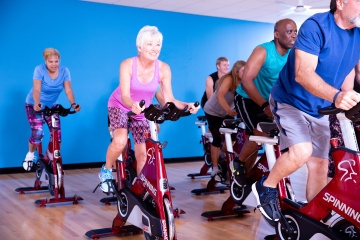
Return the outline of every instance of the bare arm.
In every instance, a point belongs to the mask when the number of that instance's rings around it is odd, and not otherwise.
[[[295,80],[307,90],[314,95],[332,102],[335,96],[339,90],[326,83],[315,71],[318,61],[318,57],[300,50],[296,48],[295,53]],[[356,103],[360,101],[360,97],[355,91],[351,90],[349,91],[343,91],[339,93],[337,97],[335,102],[335,106],[342,109],[347,110],[356,105]],[[352,70],[346,78],[347,79],[353,76],[354,72]]]
[[[180,109],[182,109],[188,106],[188,108],[191,113],[195,113],[198,111],[199,107],[195,107],[193,103],[188,103],[182,102],[174,98],[172,90],[171,81],[171,72],[170,68],[166,63],[162,62],[160,62],[160,90],[164,99],[165,102],[172,102]]]
[[[341,91],[348,91],[353,90],[354,86],[354,82],[355,72],[354,70],[350,72],[350,73],[346,78],[344,82],[341,87]]]
[[[164,105],[166,102],[165,101],[161,90],[159,90],[155,93],[155,97],[157,101],[158,101],[161,106],[165,106]]]
[[[180,109],[182,109],[186,107],[188,105],[185,103],[175,99],[173,95],[171,83],[171,72],[170,68],[166,63],[162,62],[161,61],[160,68],[160,76],[161,80],[160,85],[160,91],[162,91],[162,95],[164,99],[165,102],[172,102]]]
[[[258,74],[261,68],[265,61],[266,57],[266,51],[263,47],[257,46],[254,50],[250,56],[245,66],[244,71],[243,77],[241,83],[244,89],[248,95],[254,102],[260,106],[261,106],[266,102],[269,100],[263,98],[256,87],[254,83],[254,81]]]
[[[120,74],[119,72],[120,80],[119,78],[120,83],[121,99],[122,103],[127,107],[132,109],[130,110],[136,114],[140,114],[142,109],[139,105],[139,102],[136,102],[131,99],[130,94],[130,85],[131,75],[137,73],[132,73],[132,66],[133,60],[131,58],[124,60],[120,65]]]
[[[244,89],[248,95],[255,103],[261,107],[264,103],[268,102],[268,99],[264,99],[258,90],[254,83],[254,81],[258,74],[266,59],[266,49],[260,46],[259,46],[254,49],[254,50],[250,56],[245,66],[244,70],[244,74],[241,83]],[[266,106],[263,110],[266,115],[271,116],[272,116],[272,113],[269,106]]]
[[[360,84],[360,59],[355,68],[355,74],[356,82],[357,80]]]
[[[34,106],[34,110],[37,111],[41,110],[41,107],[37,106],[40,104],[40,94],[42,82],[41,80],[35,80],[37,79],[33,80],[33,90]]]
[[[231,108],[226,101],[225,96],[225,95],[230,89],[232,83],[231,81],[231,77],[229,76],[224,79],[223,80],[217,91],[216,96],[217,99],[222,108],[227,112],[229,116],[233,117],[237,115],[237,113],[236,111],[231,109]]]
[[[209,98],[213,95],[214,91],[213,92],[214,86],[214,82],[211,76],[208,76],[206,79],[206,85],[205,92],[206,90],[207,99],[211,99]]]
[[[75,99],[71,84],[71,81],[64,81],[64,85],[65,93],[70,103],[71,104],[75,111],[79,111],[81,107],[80,106],[79,104],[76,104],[76,106],[73,106],[74,102],[75,104]]]

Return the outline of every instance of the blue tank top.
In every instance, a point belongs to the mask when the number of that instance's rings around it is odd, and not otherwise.
[[[290,50],[284,55],[279,54],[276,48],[274,41],[273,40],[262,44],[258,45],[266,49],[266,58],[258,74],[254,80],[254,83],[259,92],[264,99],[267,100],[269,99],[270,91],[274,84],[278,80],[279,73],[285,64]],[[239,85],[236,90],[238,94],[245,98],[250,98],[241,85]]]

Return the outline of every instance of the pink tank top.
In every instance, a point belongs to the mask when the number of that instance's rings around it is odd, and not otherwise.
[[[132,75],[130,81],[130,96],[132,100],[139,102],[142,100],[145,100],[145,106],[148,107],[152,102],[153,97],[155,93],[159,86],[160,81],[159,64],[158,60],[155,61],[155,67],[154,76],[151,81],[147,83],[143,83],[138,80],[137,73],[137,57],[133,57]],[[120,86],[114,90],[109,99],[108,103],[108,107],[117,107],[121,109],[126,112],[130,111],[132,109],[127,107],[122,103]],[[138,120],[142,120],[146,118],[142,114],[132,117]]]

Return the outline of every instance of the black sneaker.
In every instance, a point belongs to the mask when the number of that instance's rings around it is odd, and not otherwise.
[[[281,216],[280,211],[278,204],[278,193],[276,188],[272,188],[264,186],[263,185],[263,181],[267,178],[263,175],[262,179],[256,182],[252,185],[252,190],[257,200],[257,204],[258,204],[257,208],[261,211],[262,214],[271,225],[273,225],[272,222],[280,221],[279,220]]]
[[[245,167],[245,163],[240,161],[241,160],[235,159],[232,162],[232,166],[230,167],[232,171],[234,181],[238,186],[242,187],[246,187],[246,176]]]

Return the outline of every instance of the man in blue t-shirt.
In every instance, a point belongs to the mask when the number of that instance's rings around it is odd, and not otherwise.
[[[331,0],[329,12],[315,14],[304,22],[299,31],[296,43],[290,53],[286,64],[280,73],[279,78],[272,89],[269,102],[276,122],[280,131],[280,148],[289,150],[278,158],[267,179],[265,177],[253,184],[252,189],[257,200],[260,211],[268,221],[280,221],[280,211],[277,204],[278,195],[276,186],[282,178],[294,172],[306,163],[308,170],[308,177],[306,189],[307,200],[310,201],[327,185],[328,157],[330,135],[328,117],[320,115],[318,109],[329,106],[334,103],[337,108],[347,110],[356,105],[360,100],[360,95],[348,87],[347,81],[354,81],[355,69],[360,67],[360,1],[356,0],[339,1]]]

